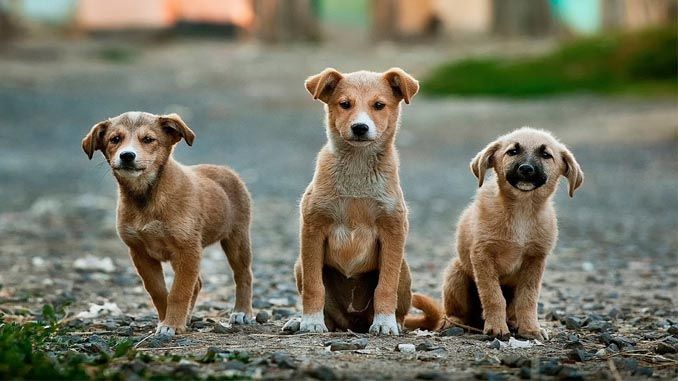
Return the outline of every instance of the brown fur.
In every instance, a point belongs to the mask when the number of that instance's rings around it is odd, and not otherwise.
[[[304,193],[301,203],[301,252],[294,271],[303,303],[302,330],[323,332],[327,329],[393,334],[395,322],[401,323],[410,305],[410,272],[404,257],[404,247],[408,229],[407,210],[399,182],[398,157],[394,143],[398,127],[401,101],[408,103],[418,90],[418,82],[400,69],[392,69],[384,73],[362,72],[343,74],[333,69],[327,69],[320,74],[310,77],[305,84],[309,94],[325,103],[328,143],[318,154],[314,178]],[[370,141],[353,141],[350,127],[361,115],[373,122]],[[324,314],[324,323],[310,324],[306,319],[308,315]],[[395,319],[389,327],[382,325],[379,316],[391,316],[395,314]],[[341,102],[351,103],[348,109],[341,107]],[[379,111],[375,102],[380,102],[385,106]]]
[[[191,146],[195,135],[177,114],[162,116],[139,112],[128,112],[95,125],[81,143],[90,160],[96,150],[100,150],[110,165],[118,185],[117,233],[128,247],[131,258],[158,312],[160,322],[158,331],[171,334],[184,331],[202,284],[199,273],[202,250],[206,246],[220,241],[234,273],[236,288],[235,319],[239,323],[251,314],[251,298],[250,197],[245,185],[234,171],[224,166],[208,165],[184,166],[172,159],[173,146],[183,138]],[[169,261],[175,273],[175,279],[168,294],[161,265],[161,261]],[[133,170],[124,168],[118,154],[129,149],[137,152]]]
[[[458,258],[454,259],[445,272],[443,290],[443,302],[447,321],[483,328],[484,333],[499,336],[509,335],[509,324],[522,337],[543,339],[545,335],[537,320],[537,305],[546,258],[555,245],[557,238],[557,221],[552,199],[561,175],[568,179],[570,197],[583,181],[583,172],[570,151],[547,132],[528,128],[521,128],[492,142],[472,160],[470,169],[479,180],[480,187],[474,201],[461,215],[456,238]],[[542,186],[530,191],[519,190],[508,182],[507,175],[522,160],[531,160],[541,166],[547,178]],[[494,168],[495,178],[485,183],[485,171]],[[510,156],[508,152],[518,143],[521,154]],[[447,324],[442,320],[435,328],[442,328]],[[541,157],[544,149],[550,157]]]

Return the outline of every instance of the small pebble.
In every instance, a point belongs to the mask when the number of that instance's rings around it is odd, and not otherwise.
[[[568,354],[569,359],[579,362],[581,362],[588,361],[592,359],[592,355],[583,349],[575,349]]]
[[[310,368],[305,371],[305,374],[312,378],[317,379],[323,381],[329,381],[337,379],[336,375],[332,369],[326,366],[320,366],[316,367]]]
[[[567,329],[572,329],[572,330],[581,328],[583,323],[581,319],[577,317],[571,316],[569,316],[565,318],[565,325]]]
[[[440,348],[440,347],[435,345],[428,341],[426,341],[417,345],[416,346],[416,350],[419,351],[424,351],[426,352],[435,350]]]
[[[271,356],[271,361],[275,364],[282,369],[296,369],[297,367],[295,362],[288,353],[284,352],[274,352]]]
[[[409,344],[405,343],[407,344],[398,344],[396,348],[396,351],[406,353],[414,353],[416,350],[416,348],[414,344]]]
[[[500,349],[501,347],[501,341],[495,338],[492,342],[488,344],[488,347],[492,349]]]
[[[464,334],[464,329],[460,327],[452,327],[445,330],[440,333],[440,336],[459,336]]]
[[[349,340],[351,341],[343,340],[332,340],[324,342],[324,346],[329,346],[331,351],[354,350],[363,349],[367,346],[368,342],[368,338],[358,338],[360,339]]]
[[[269,315],[267,311],[261,311],[257,313],[255,319],[259,324],[264,324],[267,322],[268,322],[270,316]]]
[[[654,347],[654,352],[661,355],[666,354],[673,354],[677,352],[677,351],[676,347],[675,347],[663,342],[659,342],[655,348]]]
[[[424,380],[443,380],[447,378],[443,373],[433,370],[429,371],[425,371],[418,373],[415,377],[415,379]]]

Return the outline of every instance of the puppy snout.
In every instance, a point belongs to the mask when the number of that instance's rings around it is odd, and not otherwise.
[[[369,130],[369,126],[367,124],[363,123],[356,123],[351,126],[352,133],[357,137],[362,137],[366,135]]]
[[[532,165],[528,164],[524,163],[526,164],[521,164],[518,169],[519,173],[524,176],[530,176],[534,174],[535,173],[535,169]]]
[[[119,156],[122,163],[131,163],[135,160],[136,156],[136,155],[134,152],[130,151],[123,151],[125,152],[121,152]]]

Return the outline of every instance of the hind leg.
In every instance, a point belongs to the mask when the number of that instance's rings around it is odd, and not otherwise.
[[[193,311],[200,291],[201,291],[202,285],[202,278],[199,276],[195,286],[194,289],[193,294],[191,298],[189,312],[187,319],[187,324],[190,324],[191,316]]]
[[[408,312],[411,306],[411,300],[412,296],[411,289],[411,276],[408,264],[403,260],[399,277],[399,279],[396,315],[396,319],[398,323],[400,331],[402,331],[404,317]]]
[[[252,272],[251,268],[252,258],[249,231],[250,230],[246,229],[242,231],[235,231],[229,239],[221,240],[221,245],[225,252],[228,260],[233,272],[236,291],[234,312],[231,314],[230,321],[233,324],[246,324],[252,322]]]
[[[456,257],[446,270],[443,288],[443,302],[445,310],[446,322],[442,328],[458,323],[466,325],[472,325],[475,319],[473,315],[472,296],[471,294],[474,290],[473,283],[473,279],[469,277],[462,271],[460,260]]]

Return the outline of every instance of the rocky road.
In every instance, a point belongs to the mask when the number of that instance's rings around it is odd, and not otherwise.
[[[284,322],[300,313],[292,272],[298,249],[297,202],[312,175],[314,156],[325,141],[321,106],[305,94],[303,79],[329,65],[345,71],[367,68],[380,70],[399,65],[419,77],[437,62],[476,53],[539,50],[549,45],[381,46],[373,50],[351,51],[318,46],[271,47],[206,41],[116,42],[30,40],[4,47],[0,54],[0,256],[0,308],[6,320],[25,321],[39,316],[42,304],[68,305],[63,341],[75,352],[106,351],[113,341],[130,337],[137,346],[137,355],[109,363],[109,368],[130,378],[155,376],[284,379],[584,379],[676,379],[678,375],[678,108],[675,99],[606,98],[590,95],[521,100],[416,97],[404,110],[398,144],[401,156],[401,180],[410,209],[411,230],[406,253],[413,272],[413,290],[439,296],[442,269],[451,260],[455,219],[473,195],[477,184],[467,165],[475,153],[496,136],[523,125],[549,129],[571,147],[586,174],[586,183],[570,200],[562,184],[556,198],[561,238],[548,263],[540,305],[540,321],[552,337],[548,342],[494,341],[483,335],[453,329],[442,333],[411,332],[399,337],[379,337],[350,333],[287,335],[280,331]],[[179,145],[175,154],[182,163],[227,163],[242,174],[254,198],[253,226],[256,324],[244,327],[226,325],[233,299],[232,275],[222,252],[213,246],[205,250],[203,268],[204,285],[189,332],[168,341],[149,336],[156,323],[152,307],[115,232],[115,185],[101,156],[89,162],[80,147],[80,140],[95,122],[128,110],[180,113],[198,135],[193,147]]]

